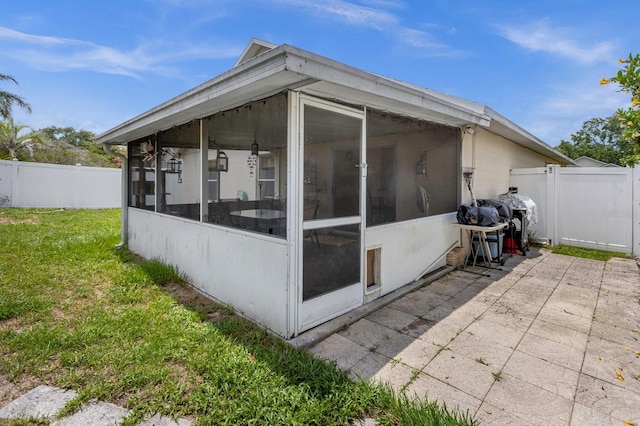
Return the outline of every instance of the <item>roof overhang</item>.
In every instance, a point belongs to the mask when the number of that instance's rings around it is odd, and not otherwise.
[[[298,90],[308,94],[349,104],[358,105],[457,127],[472,125],[486,127],[492,132],[539,152],[562,163],[573,163],[569,159],[507,119],[488,108],[479,104],[366,72],[316,54],[284,44],[267,51],[264,42],[254,47],[254,40],[240,58],[249,58],[240,62],[232,69],[190,90],[99,135],[96,141],[103,144],[123,144],[201,118],[288,90]]]
[[[527,148],[544,155],[554,160],[563,165],[574,164],[574,160],[568,157],[508,119],[486,106],[485,110],[491,119],[491,123],[488,127],[488,130],[520,145]]]
[[[361,105],[454,126],[469,124],[489,125],[490,120],[486,115],[439,97],[433,92],[396,82],[287,45],[281,45],[241,64],[221,75],[107,131],[97,137],[97,143],[122,144],[200,118],[287,90],[298,90],[317,96],[357,105]]]

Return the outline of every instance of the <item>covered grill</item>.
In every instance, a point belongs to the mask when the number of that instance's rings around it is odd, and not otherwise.
[[[510,206],[512,210],[513,214],[512,222],[515,228],[513,237],[519,250],[525,255],[528,248],[528,228],[529,224],[536,224],[538,220],[536,203],[529,197],[523,194],[519,194],[516,187],[510,187],[507,193],[498,195],[498,200]],[[515,247],[510,248],[515,250]]]

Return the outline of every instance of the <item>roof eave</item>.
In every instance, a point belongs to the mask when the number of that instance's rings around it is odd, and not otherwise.
[[[395,111],[404,108],[419,117],[453,125],[468,123],[489,126],[490,118],[476,110],[468,108],[468,104],[454,102],[433,92],[397,82],[288,45],[282,45],[263,53],[192,89],[99,135],[96,139],[97,143],[122,144],[137,137],[142,137],[141,133],[163,130],[188,121],[210,115],[229,105],[216,102],[217,98],[250,84],[257,84],[280,73],[285,74],[290,77],[280,90],[307,87],[313,82],[322,81],[337,87],[353,89],[355,95],[354,103],[366,98],[371,101],[373,95],[378,100],[377,105],[369,105],[400,113],[405,111]],[[211,105],[205,114],[203,104]]]
[[[548,157],[564,165],[575,164],[574,160],[555,149],[540,139],[505,117],[488,107],[485,107],[485,111],[491,119],[491,123],[488,127],[489,130],[518,144]]]
[[[424,110],[426,118],[433,118],[433,113],[449,120],[436,120],[448,124],[459,125],[463,123],[469,123],[487,126],[491,119],[480,110],[469,108],[469,102],[456,102],[454,98],[442,96],[435,92],[400,82],[349,66],[325,57],[288,45],[283,45],[287,52],[287,66],[290,71],[301,73],[312,79],[374,95],[380,99],[380,103],[376,107],[384,108],[384,100],[393,104],[403,104]],[[397,113],[402,111],[389,110]],[[343,97],[345,92],[340,92]],[[357,102],[357,98],[351,101]]]
[[[151,109],[99,135],[96,139],[96,143],[119,144],[126,143],[126,140],[121,140],[121,136],[142,128],[155,124],[156,130],[163,130],[188,121],[187,112],[214,100],[221,95],[229,93],[245,84],[257,81],[286,70],[286,56],[283,48],[279,47],[263,54],[253,60],[249,60],[202,84]],[[190,119],[202,118],[202,116],[194,115]],[[163,126],[157,126],[161,121]]]

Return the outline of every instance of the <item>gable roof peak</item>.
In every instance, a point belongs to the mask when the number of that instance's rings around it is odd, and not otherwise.
[[[252,38],[244,50],[235,64],[234,68],[245,62],[258,56],[278,46],[272,43],[255,38]]]

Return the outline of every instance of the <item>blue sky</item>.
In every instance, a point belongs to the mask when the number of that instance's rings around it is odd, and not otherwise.
[[[0,18],[0,72],[17,78],[19,86],[3,83],[1,88],[22,96],[33,107],[30,115],[16,109],[15,120],[35,128],[50,126],[72,126],[100,133],[230,69],[253,36],[277,44],[287,43],[365,70],[488,105],[553,146],[577,131],[586,119],[609,116],[619,107],[628,105],[628,100],[611,86],[599,86],[600,77],[611,77],[618,69],[617,59],[640,51],[640,28],[637,24],[637,0],[620,0],[606,4],[589,0],[454,0],[100,0],[22,0],[3,2]]]

